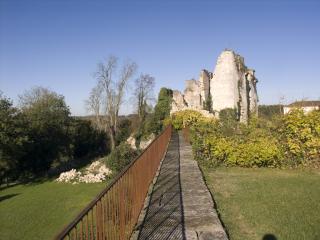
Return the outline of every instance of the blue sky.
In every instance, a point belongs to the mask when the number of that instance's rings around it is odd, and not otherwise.
[[[35,1],[0,0],[0,89],[7,96],[16,101],[17,95],[34,86],[44,86],[64,95],[73,115],[86,115],[84,102],[95,82],[92,76],[99,61],[112,54],[123,60],[130,58],[139,65],[138,73],[149,73],[156,78],[155,94],[163,86],[183,90],[185,79],[198,78],[200,70],[204,68],[213,71],[218,55],[226,48],[233,49],[245,58],[246,65],[256,70],[256,75],[259,80],[258,89],[261,104],[279,103],[280,96],[284,96],[287,103],[300,98],[320,99],[320,1],[297,1],[293,0],[261,1],[137,1],[57,0],[47,1],[43,0]],[[121,111],[127,113],[133,110],[129,100]]]

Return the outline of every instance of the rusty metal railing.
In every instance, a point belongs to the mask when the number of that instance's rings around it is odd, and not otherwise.
[[[111,182],[76,218],[57,235],[55,239],[91,239],[104,239],[111,240],[116,239],[118,240],[129,239],[135,225],[137,221],[150,185],[156,172],[161,160],[164,156],[169,141],[171,137],[172,127],[168,126],[154,141]]]

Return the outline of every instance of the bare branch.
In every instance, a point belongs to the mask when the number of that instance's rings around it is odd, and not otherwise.
[[[141,74],[140,76],[135,82],[136,87],[134,93],[137,103],[137,110],[141,123],[144,119],[146,115],[148,103],[152,98],[155,81],[154,77],[151,76],[147,74]]]
[[[135,72],[137,67],[134,62],[130,62],[124,65],[120,72],[118,81],[116,82],[114,81],[114,77],[117,65],[117,60],[115,56],[110,56],[105,63],[99,63],[97,71],[95,74],[95,78],[98,80],[97,85],[92,91],[88,100],[90,109],[94,112],[96,117],[96,121],[100,128],[108,132],[111,138],[112,148],[116,147],[115,146],[115,134],[117,131],[117,127],[119,110],[121,106],[124,96],[125,92],[125,88],[129,80]],[[103,110],[103,113],[100,111]]]

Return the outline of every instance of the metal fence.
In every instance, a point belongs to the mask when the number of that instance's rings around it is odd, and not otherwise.
[[[61,233],[57,235],[55,239],[97,239],[118,240],[129,239],[140,214],[149,186],[166,151],[168,143],[171,137],[172,127],[168,126],[145,150],[110,183],[108,187],[101,192]]]

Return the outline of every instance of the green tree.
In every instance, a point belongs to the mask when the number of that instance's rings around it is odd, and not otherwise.
[[[21,160],[25,154],[24,150],[29,141],[28,135],[25,130],[25,126],[27,125],[18,109],[14,107],[11,101],[7,98],[1,95],[0,96],[0,185],[6,177],[8,183],[8,178],[16,178],[18,175],[17,169]]]
[[[49,169],[53,161],[68,153],[68,146],[70,142],[70,138],[68,133],[70,121],[70,111],[66,104],[63,96],[42,87],[37,87],[25,92],[21,97],[20,95],[20,106],[23,114],[28,122],[28,127],[29,137],[32,142],[26,150],[28,154],[25,157],[24,162],[20,165],[24,170],[32,172],[34,174],[44,173]]]
[[[147,126],[153,133],[158,134],[163,128],[163,120],[170,116],[171,105],[172,101],[173,92],[171,89],[165,88],[161,88],[158,96],[158,100],[154,110],[154,114],[153,115],[150,119],[149,123],[147,123]]]
[[[109,140],[106,133],[97,129],[93,127],[90,121],[78,118],[72,118],[70,123],[69,136],[71,140],[70,147],[70,151],[69,156],[76,159],[89,156],[95,156],[109,152],[110,149],[107,148]]]

